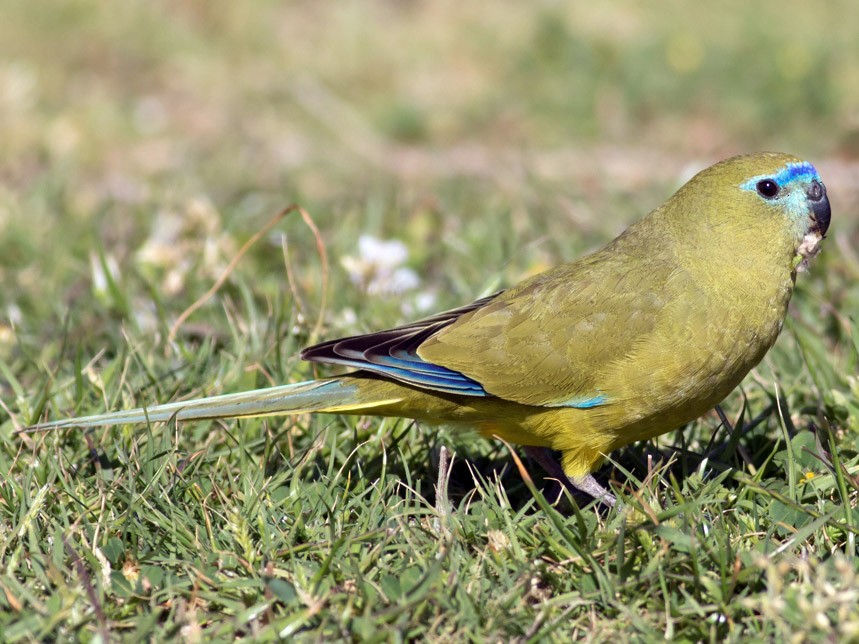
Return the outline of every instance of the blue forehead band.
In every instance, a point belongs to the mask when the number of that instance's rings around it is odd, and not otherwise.
[[[798,180],[820,180],[819,176],[813,165],[807,162],[800,162],[798,163],[790,163],[785,166],[775,174],[770,174],[760,175],[749,179],[740,185],[741,188],[747,190],[756,190],[757,183],[765,179],[770,179],[774,181],[781,187]]]

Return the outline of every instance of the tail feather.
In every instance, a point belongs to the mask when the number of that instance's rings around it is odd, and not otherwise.
[[[136,424],[178,420],[197,420],[221,418],[295,414],[315,412],[345,413],[356,412],[398,402],[400,398],[361,396],[365,389],[359,385],[363,381],[344,378],[334,378],[299,383],[218,396],[170,403],[128,410],[34,424],[24,430],[31,432],[70,428],[83,428],[123,424]]]

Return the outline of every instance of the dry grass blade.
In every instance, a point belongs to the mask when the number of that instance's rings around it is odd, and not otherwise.
[[[243,245],[211,288],[184,310],[171,327],[168,337],[168,346],[172,345],[180,328],[189,317],[217,293],[241,260],[251,247],[270,231],[284,218],[293,212],[299,212],[303,219],[314,235],[322,267],[322,296],[319,314],[313,332],[314,336],[318,334],[323,321],[328,287],[328,264],[327,255],[317,226],[306,210],[296,204],[292,204],[279,212],[273,217]]]

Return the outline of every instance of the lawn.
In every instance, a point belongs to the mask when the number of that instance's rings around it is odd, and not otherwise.
[[[9,0],[0,23],[0,467],[0,486],[0,641],[159,640],[557,641],[622,639],[847,641],[859,639],[859,101],[859,5],[842,1],[817,6],[789,0],[771,8],[738,2],[664,8],[625,0],[581,6],[549,2],[125,2],[62,0],[51,5]],[[462,304],[601,245],[662,201],[697,170],[732,154],[763,149],[793,152],[815,163],[828,187],[834,219],[822,253],[798,281],[787,324],[775,348],[723,404],[727,424],[714,411],[680,431],[619,451],[599,476],[622,496],[623,509],[608,511],[566,496],[510,447],[456,430],[400,421],[327,415],[104,428],[91,432],[15,433],[31,422],[282,384],[332,372],[299,361],[298,350],[318,340],[384,328]],[[309,215],[290,214],[266,231],[267,221],[292,203]],[[454,454],[451,467],[439,468],[443,449]]]

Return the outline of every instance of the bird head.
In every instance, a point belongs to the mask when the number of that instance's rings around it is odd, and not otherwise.
[[[687,183],[677,194],[688,216],[689,212],[706,213],[702,220],[698,217],[691,217],[697,227],[703,222],[710,236],[716,229],[732,235],[739,241],[780,247],[796,258],[799,270],[803,270],[809,259],[816,255],[830,223],[831,211],[826,189],[813,165],[794,156],[780,153],[758,153],[730,158],[702,171]]]

